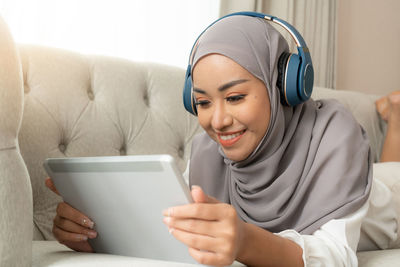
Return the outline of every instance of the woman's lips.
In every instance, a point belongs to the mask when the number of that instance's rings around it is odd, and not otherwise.
[[[217,134],[219,142],[222,146],[227,147],[234,145],[244,134],[246,130],[242,130],[242,131],[226,133],[219,133]]]

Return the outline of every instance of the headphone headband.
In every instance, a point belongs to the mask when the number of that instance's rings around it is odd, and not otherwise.
[[[226,15],[218,19],[205,28],[197,38],[190,52],[188,65],[185,77],[185,81],[183,93],[183,100],[185,109],[194,115],[197,115],[197,110],[194,102],[194,98],[192,88],[192,81],[191,72],[194,54],[193,53],[198,44],[200,38],[204,32],[216,23],[221,20],[228,17],[240,15],[261,18],[279,25],[287,31],[295,42],[298,50],[298,55],[294,54],[288,57],[287,68],[283,71],[284,75],[283,81],[281,85],[281,99],[284,104],[292,106],[296,105],[309,99],[312,93],[314,73],[310,54],[306,44],[303,38],[297,30],[291,25],[285,21],[273,16],[266,14],[255,12],[243,11],[245,12],[238,12]]]

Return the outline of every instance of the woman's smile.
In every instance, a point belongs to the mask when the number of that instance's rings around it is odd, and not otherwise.
[[[238,141],[242,138],[246,131],[247,130],[240,130],[242,131],[233,132],[221,133],[217,133],[219,143],[224,147],[228,147],[232,146]]]

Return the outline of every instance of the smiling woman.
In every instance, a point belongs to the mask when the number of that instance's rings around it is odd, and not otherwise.
[[[198,1],[194,0],[181,1],[177,0],[164,1],[160,0],[143,1],[139,0],[87,0],[83,1],[73,0],[35,0],[2,0],[0,4],[0,11],[3,17],[7,22],[17,43],[23,43],[36,44],[67,49],[89,54],[97,54],[121,57],[137,61],[148,61],[183,67],[187,65],[187,53],[197,33],[206,25],[217,17],[219,13],[219,1],[211,0]]]

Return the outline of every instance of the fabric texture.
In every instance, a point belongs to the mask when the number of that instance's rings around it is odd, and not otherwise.
[[[193,56],[193,69],[200,58],[209,54],[216,53],[229,57],[262,81],[268,90],[271,106],[271,117],[266,134],[254,152],[245,161],[233,162],[225,156],[222,150],[213,140],[203,133],[193,141],[190,171],[190,184],[200,185],[206,193],[233,205],[241,218],[246,221],[273,232],[277,232],[287,229],[294,229],[303,234],[311,234],[329,220],[342,217],[360,208],[368,198],[372,182],[372,158],[370,154],[368,140],[364,131],[346,109],[336,101],[308,101],[295,107],[281,106],[279,93],[276,83],[278,71],[276,67],[280,55],[287,50],[287,43],[279,33],[265,20],[246,16],[232,16],[219,21],[211,27],[200,37]]]
[[[30,266],[31,255],[32,223],[32,195],[28,172],[20,153],[17,136],[20,128],[23,110],[23,88],[21,67],[18,53],[7,27],[3,20],[0,17],[0,119],[0,219],[0,266]]]

